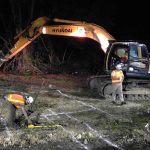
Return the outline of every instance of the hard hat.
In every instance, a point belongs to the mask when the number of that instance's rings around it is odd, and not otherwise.
[[[27,104],[29,104],[33,103],[34,99],[33,101],[33,97],[29,96],[25,96],[25,97]]]
[[[122,69],[122,65],[121,64],[117,64],[116,67],[117,70],[121,70]]]

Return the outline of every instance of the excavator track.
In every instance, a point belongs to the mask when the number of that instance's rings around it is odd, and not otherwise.
[[[143,80],[129,79],[131,80],[127,80],[122,84],[124,85],[124,89],[123,94],[124,92],[124,97],[128,100],[149,100],[150,98],[150,80]]]
[[[102,75],[100,76],[93,76],[87,79],[87,82],[88,86],[90,89],[95,91],[98,92],[99,95],[103,97],[106,97],[110,95],[109,92],[109,90],[111,86],[111,79],[110,75]],[[108,90],[104,92],[105,87],[107,87]],[[109,93],[106,93],[107,92]]]
[[[150,80],[140,80],[128,79],[123,82],[123,93],[125,100],[149,100],[150,98]],[[100,96],[101,96],[107,99],[111,99],[112,91],[111,83],[111,79],[110,75],[103,75],[101,76],[93,76],[89,78],[88,79],[88,87],[92,90],[96,90]]]

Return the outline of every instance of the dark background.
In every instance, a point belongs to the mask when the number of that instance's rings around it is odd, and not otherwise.
[[[0,49],[4,49],[3,48],[5,44],[11,42],[15,35],[20,32],[25,28],[33,21],[40,17],[45,16],[49,18],[56,18],[72,20],[83,21],[97,24],[105,28],[115,39],[120,40],[139,40],[147,44],[149,50],[150,44],[149,17],[149,13],[148,2],[142,1],[120,0],[121,1],[113,0],[110,1],[106,0],[1,0],[0,9]],[[89,41],[84,43],[85,42],[75,41],[69,38],[71,44],[67,44],[70,42],[61,39],[58,44],[58,38],[61,38],[56,36],[54,46],[59,45],[60,46],[55,48],[55,51],[61,53],[62,51],[68,49],[69,45],[73,45],[70,49],[74,48],[74,54],[72,56],[70,64],[72,64],[80,61],[80,64],[82,64],[82,60],[86,60],[80,68],[86,68],[86,64],[88,69],[90,65],[87,65],[87,61],[88,62],[92,63],[91,68],[95,68],[92,66],[97,66],[101,63],[99,58],[100,53],[96,50],[100,48]],[[60,51],[60,47],[65,49]],[[87,55],[84,54],[86,50]],[[96,62],[91,62],[91,60],[95,61]],[[97,67],[95,72],[97,72]],[[67,37],[64,38],[67,39]]]
[[[26,27],[30,23],[34,20],[41,16],[46,16],[50,18],[58,17],[56,18],[75,20],[90,22],[95,23],[102,26],[108,30],[116,39],[126,39],[135,40],[133,39],[142,40],[149,40],[149,24],[148,26],[149,18],[149,11],[147,2],[143,1],[135,2],[130,0],[127,1],[123,0],[118,1],[114,0],[110,1],[104,0],[64,0],[1,0],[0,11],[0,24],[1,26],[0,31],[0,35],[7,38],[11,35]]]

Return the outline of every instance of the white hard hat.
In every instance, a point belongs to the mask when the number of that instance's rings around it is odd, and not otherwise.
[[[122,65],[121,64],[117,64],[116,67],[117,70],[121,70],[122,69]]]
[[[25,96],[27,104],[29,104],[33,103],[34,99],[33,101],[33,97],[29,96]]]

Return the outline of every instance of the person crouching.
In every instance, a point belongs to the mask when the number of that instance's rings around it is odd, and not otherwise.
[[[4,100],[7,101],[8,107],[8,112],[7,125],[10,127],[15,127],[16,125],[16,121],[15,123],[16,117],[16,110],[18,109],[22,109],[23,115],[24,113],[25,118],[27,121],[28,125],[31,124],[32,124],[32,122],[29,117],[28,118],[27,112],[25,108],[25,104],[26,105],[33,103],[33,98],[30,96],[24,96],[20,94],[8,94],[4,96]]]

